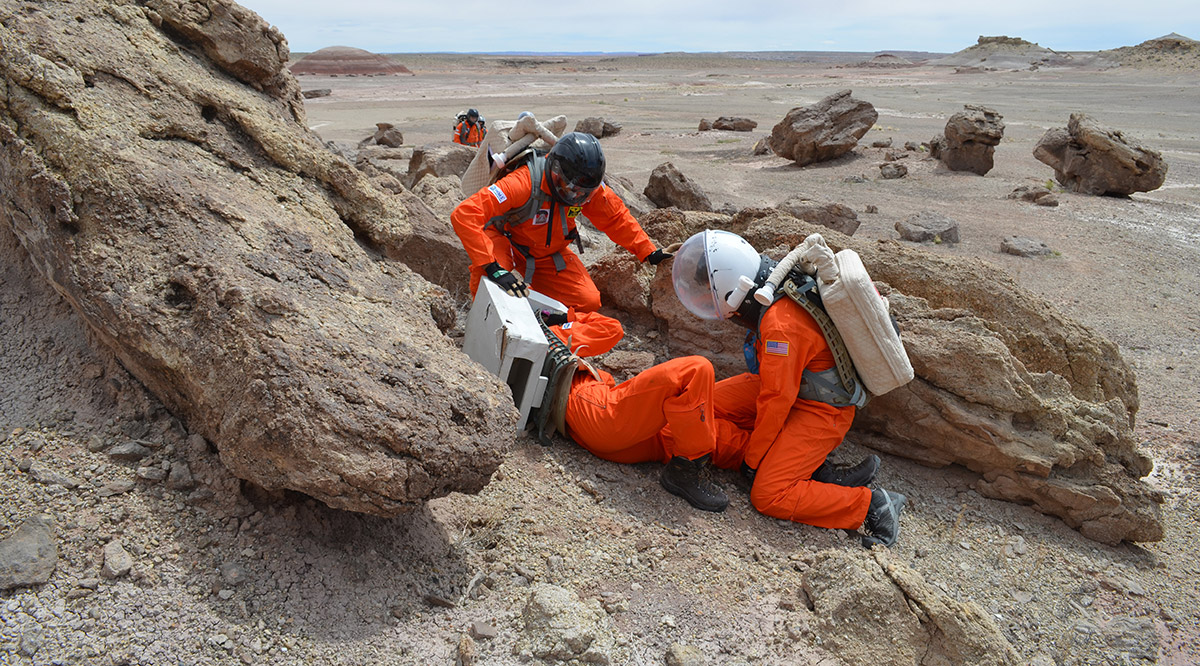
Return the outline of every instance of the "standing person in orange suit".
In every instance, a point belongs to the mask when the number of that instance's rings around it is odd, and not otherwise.
[[[717,449],[713,410],[714,371],[711,362],[697,355],[673,359],[649,368],[618,385],[611,375],[583,362],[564,380],[563,389],[569,392],[554,421],[565,434],[598,457],[620,463],[660,461],[665,463],[659,479],[665,489],[683,498],[698,509],[720,512],[727,508],[728,500],[723,490],[707,478],[707,465]],[[596,313],[570,311],[568,315],[541,314],[550,331],[577,357],[601,354],[611,349],[624,335],[619,321]]]
[[[453,132],[453,139],[454,143],[477,147],[483,141],[487,132],[484,120],[476,109],[470,108],[464,116],[459,116],[459,121],[455,126]]]
[[[596,227],[639,259],[656,265],[669,255],[658,249],[620,199],[604,182],[605,159],[598,140],[590,134],[574,132],[563,135],[544,158],[536,155],[492,184],[468,197],[452,211],[451,222],[470,259],[470,288],[473,295],[482,276],[498,284],[510,295],[526,297],[528,286],[581,312],[594,311],[600,308],[600,294],[578,256],[570,249],[570,242],[579,238],[575,220],[582,214]]]
[[[855,416],[855,399],[840,386],[831,349],[813,316],[788,296],[765,307],[746,295],[749,282],[761,287],[774,264],[735,233],[707,230],[690,237],[676,253],[672,268],[675,291],[686,308],[700,318],[713,320],[730,319],[746,327],[752,333],[746,355],[752,371],[723,380],[715,385],[715,414],[719,422],[731,423],[737,428],[723,433],[718,446],[730,453],[740,454],[742,471],[751,481],[751,502],[759,512],[774,517],[830,529],[863,529],[862,545],[894,545],[899,533],[899,516],[906,499],[899,493],[867,488],[879,466],[879,458],[873,455],[852,468],[835,468],[825,460],[842,441]],[[732,455],[722,455],[721,466],[733,467]]]

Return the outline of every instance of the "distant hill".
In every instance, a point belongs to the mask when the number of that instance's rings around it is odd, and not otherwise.
[[[1151,39],[1134,46],[1122,47],[1104,52],[1118,61],[1122,67],[1158,69],[1200,70],[1200,42],[1173,32],[1158,38]]]
[[[1061,67],[1078,66],[1077,58],[1074,54],[1060,53],[1017,37],[999,36],[979,36],[977,44],[945,57],[929,61],[931,65],[963,67],[970,67],[988,70],[1020,70],[1037,69],[1043,67]]]
[[[304,56],[294,62],[289,66],[294,75],[371,76],[412,73],[409,69],[384,56],[361,49],[344,46],[330,46]]]

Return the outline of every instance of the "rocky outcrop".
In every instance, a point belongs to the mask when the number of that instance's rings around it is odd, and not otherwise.
[[[833,94],[810,106],[793,108],[773,129],[770,138],[770,147],[774,153],[791,160],[800,166],[836,158],[852,150],[861,138],[876,122],[878,114],[871,104],[851,97],[851,90],[846,89]]]
[[[292,73],[298,75],[347,76],[372,76],[402,74],[412,74],[411,70],[383,55],[372,53],[362,49],[344,46],[330,46],[306,55],[291,66]]]
[[[605,183],[622,201],[635,218],[639,218],[648,211],[658,208],[642,191],[638,191],[631,180],[623,176],[605,173]]]
[[[15,234],[39,271],[125,366],[195,433],[214,443],[231,472],[267,490],[293,489],[337,507],[388,516],[409,509],[428,498],[482,488],[511,442],[516,415],[503,384],[479,370],[438,330],[433,317],[448,294],[413,271],[453,285],[467,273],[453,232],[411,193],[385,194],[305,127],[300,89],[285,68],[279,34],[243,9],[223,0],[130,3],[119,0],[64,0],[27,10],[0,8],[0,218]],[[215,35],[242,26],[228,41],[246,54],[266,54],[246,65]]]
[[[781,255],[811,233],[820,231],[835,250],[849,246],[858,251],[880,290],[890,299],[917,377],[907,385],[874,399],[855,418],[856,441],[933,466],[959,464],[979,474],[975,489],[988,496],[1028,504],[1041,511],[1059,517],[1091,539],[1107,543],[1161,540],[1160,494],[1142,481],[1152,467],[1131,431],[1139,400],[1133,373],[1113,343],[1055,311],[1047,301],[1017,286],[1008,275],[978,260],[945,258],[891,241],[860,242],[777,211],[764,209],[722,220],[684,212],[653,225],[656,240],[668,245],[704,228],[726,228],[742,235],[758,249]],[[664,262],[650,282],[648,303],[666,332],[672,355],[700,353],[710,358],[721,376],[742,371],[742,330],[725,322],[701,322],[678,304]]]
[[[732,117],[722,116],[712,122],[712,129],[717,130],[746,132],[753,131],[758,125],[757,121],[742,117]]]
[[[360,149],[367,146],[378,145],[393,148],[398,148],[402,146],[404,141],[402,132],[390,123],[377,123],[377,130],[372,136],[368,137],[359,143]]]
[[[713,211],[713,206],[706,193],[693,181],[688,178],[671,163],[667,162],[656,167],[652,172],[644,192],[645,196],[660,208],[675,207],[683,210],[702,211]]]
[[[974,603],[956,600],[927,582],[919,573],[901,562],[886,549],[878,548],[870,552],[825,551],[815,555],[803,579],[802,588],[814,616],[814,632],[822,638],[822,645],[849,666],[932,664],[969,664],[981,666],[1015,666],[1023,662],[993,618]]]
[[[954,171],[969,171],[983,176],[994,167],[994,149],[1002,139],[1005,127],[1000,114],[991,109],[976,105],[964,105],[964,110],[951,116],[946,125],[943,134],[934,137],[929,143],[931,156],[941,161],[948,168]]]
[[[942,214],[930,211],[923,211],[913,214],[904,220],[896,222],[894,226],[902,240],[920,243],[957,243],[960,239],[958,222]]]
[[[834,203],[823,203],[808,199],[801,195],[795,195],[779,203],[776,208],[804,221],[831,229],[848,236],[853,235],[860,225],[857,215],[851,208],[842,204]]]
[[[475,156],[477,148],[449,142],[439,142],[415,148],[408,166],[406,186],[413,189],[424,176],[443,177],[452,176],[461,177]]]
[[[1102,127],[1093,119],[1081,113],[1072,113],[1067,128],[1055,128],[1046,132],[1035,147],[1033,153],[1034,157],[1054,169],[1056,180],[1065,188],[1074,192],[1097,195],[1124,195],[1155,190],[1164,183],[1168,168],[1160,153],[1144,147],[1139,143],[1126,137],[1119,131]]]

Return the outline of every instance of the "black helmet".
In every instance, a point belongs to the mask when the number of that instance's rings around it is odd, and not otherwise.
[[[471,120],[477,120],[480,114],[477,109],[472,108],[467,111],[467,118]]]
[[[571,206],[581,205],[589,199],[593,191],[601,184],[605,169],[605,159],[598,140],[593,135],[580,132],[571,132],[559,138],[548,154],[546,160],[547,177],[552,195],[561,203]]]

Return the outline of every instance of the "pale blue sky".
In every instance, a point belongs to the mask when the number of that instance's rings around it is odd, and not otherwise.
[[[306,52],[333,45],[351,46],[378,52],[665,52],[811,50],[869,52],[891,50],[954,52],[973,45],[980,35],[1020,37],[1058,51],[1093,51],[1133,45],[1173,32],[1200,40],[1200,0],[1011,0],[983,3],[954,0],[901,1],[891,0],[801,0],[789,3],[776,0],[717,1],[711,0],[611,0],[574,7],[552,3],[404,0],[239,0],[284,32],[293,51]]]

